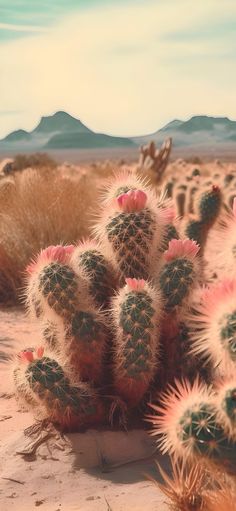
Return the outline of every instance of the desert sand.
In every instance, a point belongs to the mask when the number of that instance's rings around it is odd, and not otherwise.
[[[144,509],[148,511],[166,511],[165,496],[147,479],[146,474],[156,477],[157,473],[154,460],[158,458],[155,445],[152,440],[145,431],[139,430],[124,432],[90,430],[84,433],[69,434],[62,437],[58,434],[45,432],[29,437],[24,433],[25,429],[33,425],[34,421],[31,414],[21,410],[12,393],[4,353],[9,352],[15,344],[22,343],[31,345],[37,344],[38,334],[35,326],[26,319],[23,310],[13,308],[0,311],[1,380],[0,385],[1,408],[0,412],[0,511],[16,510],[21,511],[32,511],[38,507],[44,511],[140,511]],[[44,442],[39,444],[44,437]]]

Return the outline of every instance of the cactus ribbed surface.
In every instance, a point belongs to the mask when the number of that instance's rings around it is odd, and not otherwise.
[[[88,279],[89,287],[89,293],[94,299],[98,306],[104,307],[108,305],[111,295],[115,286],[114,269],[113,271],[110,263],[104,256],[101,251],[96,248],[90,247],[86,248],[86,242],[83,246],[79,247],[77,256],[76,248],[74,254],[74,258],[79,267],[83,270]]]
[[[174,307],[180,305],[186,296],[188,295],[190,286],[194,283],[194,268],[192,262],[183,258],[179,258],[166,264],[160,273],[159,279],[160,285],[166,305],[166,308],[169,309]]]
[[[231,360],[236,362],[236,311],[233,312],[233,313],[225,315],[223,319],[224,327],[223,325],[220,331],[220,337],[223,345],[227,350],[231,359]]]
[[[127,286],[121,292],[114,302],[114,321],[116,328],[114,371],[114,384],[117,391],[132,407],[139,403],[148,389],[150,383],[153,378],[157,360],[157,352],[159,336],[158,325],[158,314],[162,312],[156,310],[157,304],[154,299],[152,290],[143,281],[139,281],[135,279],[127,279]]]
[[[97,399],[93,390],[86,384],[79,383],[75,386],[71,384],[63,369],[57,361],[45,356],[31,362],[26,369],[26,378],[31,389],[44,405],[53,422],[57,423],[65,429],[71,430],[85,425],[93,424],[101,420],[102,405]]]
[[[65,352],[69,359],[71,364],[80,375],[81,379],[85,381],[92,381],[98,383],[103,379],[104,368],[103,361],[107,337],[107,330],[102,316],[90,311],[78,311],[73,315],[71,323],[68,329],[65,341]]]
[[[112,248],[116,255],[120,270],[124,277],[137,278],[148,278],[149,274],[149,269],[147,263],[147,255],[154,236],[155,226],[155,220],[149,209],[145,209],[138,212],[122,212],[111,218],[106,228],[107,230],[107,236]]]
[[[204,236],[205,230],[202,222],[198,220],[190,220],[187,225],[185,233],[188,238],[194,240],[201,246],[204,241]]]
[[[198,206],[199,217],[200,221],[204,224],[210,224],[215,221],[220,211],[222,201],[221,194],[220,190],[218,186],[213,186],[211,190],[204,193],[200,196]]]
[[[69,316],[75,312],[77,303],[77,297],[78,287],[76,275],[72,269],[68,266],[55,261],[44,267],[39,274],[39,289],[51,308],[54,309],[57,314],[61,316]]]
[[[216,411],[214,407],[207,403],[202,403],[198,410],[189,408],[181,418],[178,429],[180,442],[189,446],[192,455],[201,455],[214,462],[222,464],[227,467],[228,470],[232,471],[236,471],[236,463],[235,459],[236,451],[236,443],[227,436],[221,424],[217,423]]]

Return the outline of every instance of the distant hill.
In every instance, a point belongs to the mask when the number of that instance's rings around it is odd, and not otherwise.
[[[219,118],[204,116],[194,116],[189,121],[183,122],[178,126],[178,130],[184,132],[188,134],[200,131],[213,131],[219,128],[227,130],[231,130],[231,129],[236,131],[236,121],[232,121],[225,117]]]
[[[20,151],[22,147],[22,142],[24,142],[24,149],[30,151],[49,149],[61,149],[106,148],[131,147],[136,145],[134,141],[128,138],[111,136],[105,134],[95,133],[86,126],[78,119],[62,111],[57,111],[54,115],[42,117],[38,125],[29,133],[24,130],[19,130],[11,133],[0,142],[0,147],[15,148]]]
[[[27,141],[31,140],[31,134],[26,131],[22,129],[19,129],[7,135],[2,141],[9,142]]]
[[[194,116],[186,121],[176,120],[172,121],[159,130],[154,133],[140,137],[134,137],[133,140],[138,144],[143,144],[153,140],[158,143],[162,142],[164,137],[172,137],[175,146],[183,147],[188,146],[202,146],[218,144],[218,143],[223,144],[235,140],[236,128],[236,121],[231,120],[226,117]]]
[[[172,137],[173,141],[174,147],[190,147],[207,148],[212,149],[220,144],[222,148],[226,144],[233,144],[236,140],[236,122],[226,117],[194,116],[185,121],[177,119],[171,121],[156,132],[144,136],[128,137],[118,137],[94,132],[85,125],[78,119],[63,111],[59,111],[52,115],[42,117],[37,126],[30,132],[20,129],[9,134],[4,139],[0,141],[0,149],[9,150],[26,151],[37,151],[55,149],[84,149],[131,147],[147,143],[153,139],[159,146],[166,137]]]
[[[36,128],[32,132],[32,134],[50,134],[58,132],[59,133],[75,132],[78,133],[92,133],[92,131],[83,124],[80,120],[73,117],[67,113],[62,111],[58,111],[53,115],[45,117],[42,117],[39,123]]]
[[[103,134],[91,133],[73,133],[59,134],[52,137],[48,142],[45,147],[46,150],[47,148],[54,149],[82,149],[101,148],[130,147],[135,146],[135,143],[130,139],[119,137],[114,137]]]

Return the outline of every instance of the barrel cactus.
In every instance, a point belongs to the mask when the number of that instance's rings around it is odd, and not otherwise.
[[[224,421],[221,421],[218,413],[216,401],[213,390],[196,380],[191,386],[188,381],[176,382],[176,387],[171,387],[163,394],[160,405],[151,405],[158,415],[147,417],[154,425],[153,435],[161,435],[160,446],[163,453],[167,452],[180,459],[189,459],[197,463],[200,458],[217,470],[217,466],[224,466],[229,473],[235,473],[236,469],[235,455],[236,453],[236,442],[224,427]]]

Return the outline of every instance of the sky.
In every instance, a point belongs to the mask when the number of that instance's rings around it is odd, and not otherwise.
[[[173,119],[187,119],[193,115],[227,116],[236,120],[236,0],[24,0],[0,0],[0,138],[19,127],[31,131],[37,124],[41,116],[50,115],[59,110],[64,110],[78,118],[94,131],[123,136],[152,133]]]

